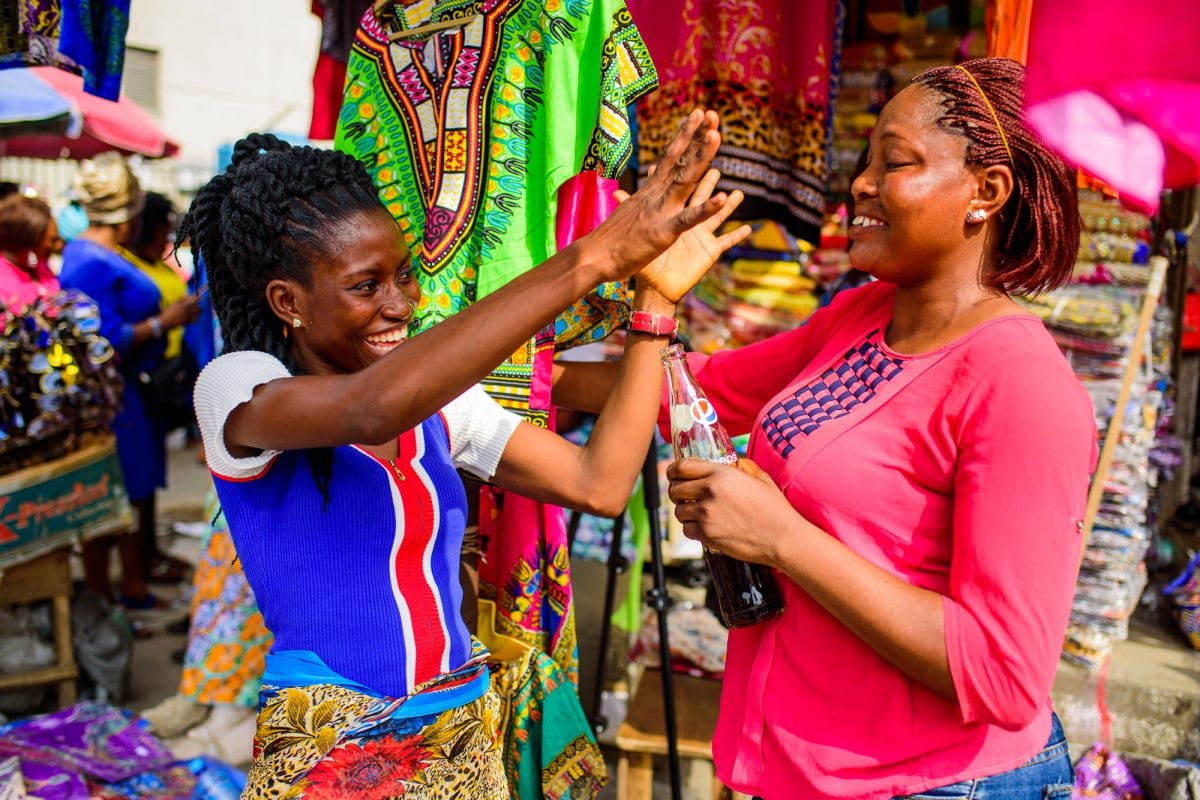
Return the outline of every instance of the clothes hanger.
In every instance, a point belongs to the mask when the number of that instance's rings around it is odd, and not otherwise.
[[[422,36],[446,30],[464,27],[476,19],[483,16],[481,13],[473,15],[422,25],[415,28],[393,32],[389,36],[389,41],[393,42]]]
[[[495,601],[481,599],[477,600],[478,612],[476,637],[489,649],[491,660],[507,662],[517,660],[533,649],[532,645],[515,638],[497,632],[495,627],[496,613],[496,606]]]
[[[426,24],[411,29],[396,31],[389,34],[389,41],[393,42],[466,26],[475,19],[483,15],[478,13],[471,15]],[[381,20],[386,16],[395,16],[394,0],[375,0],[373,7],[373,13],[377,20]]]

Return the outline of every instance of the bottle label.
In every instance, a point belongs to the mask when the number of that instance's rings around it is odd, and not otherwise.
[[[690,413],[692,420],[697,423],[709,427],[718,423],[718,417],[715,409],[709,401],[703,397],[694,401],[690,406]]]

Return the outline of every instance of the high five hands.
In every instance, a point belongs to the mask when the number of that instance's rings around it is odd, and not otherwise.
[[[715,237],[714,232],[733,209],[713,220],[732,200],[726,193],[711,194],[717,177],[708,178],[709,166],[719,147],[718,117],[715,112],[695,109],[683,122],[650,175],[637,192],[620,204],[603,224],[585,238],[607,258],[608,266],[605,271],[611,280],[632,276],[662,254],[684,234],[695,233],[689,248],[704,247],[704,252],[721,251],[719,241],[731,236]],[[673,258],[670,264],[661,265],[655,272],[675,272],[676,266]],[[725,248],[745,237],[746,233],[739,233]],[[682,285],[682,280],[668,282],[675,289]]]

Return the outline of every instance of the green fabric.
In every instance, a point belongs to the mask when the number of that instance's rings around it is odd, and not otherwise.
[[[554,660],[541,651],[531,650],[518,660],[491,665],[493,686],[502,701],[500,727],[504,740],[505,769],[514,800],[588,800],[598,795],[607,778],[605,763],[571,683]]]
[[[417,312],[416,331],[427,329],[509,282],[556,252],[557,192],[561,184],[585,168],[613,178],[623,169],[632,149],[626,107],[658,85],[649,55],[621,0],[498,0],[483,14],[480,0],[440,0],[396,9],[384,18],[393,29],[412,28],[430,21],[476,15],[460,31],[389,45],[388,31],[368,12],[351,51],[335,145],[364,163],[413,251],[424,298]],[[606,285],[599,294],[606,302],[582,302],[563,314],[554,330],[559,348],[600,338],[622,322],[624,287]],[[529,393],[514,386],[514,375],[529,384],[533,374],[533,344],[513,355],[500,387],[487,387],[502,403],[518,409]]]
[[[638,631],[641,625],[642,580],[646,549],[649,539],[650,532],[648,512],[645,507],[643,485],[640,478],[625,510],[630,521],[634,551],[634,558],[629,570],[626,596],[611,618],[613,625],[621,630],[631,633]]]

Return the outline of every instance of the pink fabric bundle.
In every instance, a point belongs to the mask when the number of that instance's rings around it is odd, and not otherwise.
[[[1200,16],[1195,13],[1194,0],[1162,0],[1152,3],[1130,3],[1123,0],[1042,0],[1034,5],[1031,22],[1026,93],[1027,122],[1053,147],[1068,160],[1115,187],[1128,204],[1153,213],[1157,208],[1161,190],[1200,184],[1200,58],[1196,57],[1196,44],[1200,39]]]

